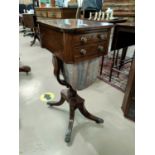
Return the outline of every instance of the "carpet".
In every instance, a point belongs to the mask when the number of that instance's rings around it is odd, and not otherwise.
[[[126,64],[122,67],[120,71],[123,73],[119,73],[119,76],[118,73],[119,72],[113,71],[112,75],[111,82],[109,82],[110,68],[111,70],[112,60],[112,53],[109,53],[108,55],[104,57],[103,65],[102,74],[98,76],[99,79],[104,81],[105,82],[118,89],[122,91],[123,92],[125,92],[128,79],[128,77],[130,69],[131,63]],[[119,56],[118,63],[119,63],[120,58]],[[100,64],[101,66],[101,63]]]

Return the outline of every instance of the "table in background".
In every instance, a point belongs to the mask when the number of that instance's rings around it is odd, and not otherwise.
[[[51,8],[35,8],[35,13],[37,17],[38,20],[43,19],[63,19],[67,18],[67,19],[71,18],[75,18],[76,14],[77,8],[58,8],[55,7]]]
[[[37,21],[37,18],[35,14],[23,13],[22,16],[23,14],[23,19],[24,27],[29,28],[32,30],[33,34],[33,38],[34,38],[32,42],[31,43],[31,47],[35,42],[37,38],[40,42],[40,40],[39,33]]]

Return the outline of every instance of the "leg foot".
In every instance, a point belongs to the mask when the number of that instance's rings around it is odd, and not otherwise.
[[[30,47],[31,45],[32,47],[35,42],[35,40],[33,40],[32,42],[31,40]]]
[[[62,105],[65,101],[65,100],[62,96],[61,94],[61,98],[60,101],[56,102],[48,102],[46,103],[50,106],[58,106]]]
[[[71,138],[72,131],[74,120],[75,110],[75,106],[71,105],[70,106],[70,115],[68,127],[65,137],[65,142],[68,143],[70,142]]]
[[[65,136],[65,142],[68,143],[69,143],[71,139],[71,135],[73,126],[74,120],[70,120],[69,123],[66,135]]]
[[[104,120],[95,116],[88,112],[84,105],[84,103],[81,103],[81,107],[80,105],[79,110],[85,117],[94,121],[97,123],[103,123],[104,121]]]
[[[96,123],[100,124],[98,123],[104,123],[104,120],[100,118],[98,118],[96,119]]]

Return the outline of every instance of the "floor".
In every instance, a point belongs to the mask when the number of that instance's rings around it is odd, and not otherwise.
[[[120,91],[114,88],[100,80],[98,80],[92,85],[86,89],[78,92],[85,100],[87,109],[92,113],[104,119],[104,124],[100,125],[86,119],[76,110],[76,113],[71,143],[67,144],[64,141],[64,137],[68,122],[68,104],[66,103],[59,107],[55,108],[50,108],[40,100],[40,96],[45,92],[53,92],[56,96],[55,100],[58,100],[60,96],[59,93],[63,87],[58,84],[53,74],[53,69],[51,61],[52,54],[45,49],[40,48],[38,41],[32,48],[30,45],[31,37],[23,37],[23,33],[19,35],[20,41],[19,40],[20,50],[20,60],[22,64],[31,66],[32,72],[28,75],[21,73],[19,75],[19,84],[20,88],[19,97],[20,118],[19,122],[20,132],[20,155],[134,155],[135,145],[134,134],[135,126],[133,122],[125,118],[121,110],[121,106],[124,94]]]

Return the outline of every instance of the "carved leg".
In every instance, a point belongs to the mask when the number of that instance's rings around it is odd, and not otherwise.
[[[70,142],[72,130],[74,121],[75,110],[75,108],[76,110],[75,105],[70,104],[70,114],[68,127],[65,137],[65,142],[69,143]]]
[[[35,44],[36,39],[38,39],[40,41],[39,33],[37,29],[38,28],[34,28],[34,38],[32,42],[31,40],[31,47],[34,43]]]
[[[93,115],[88,112],[84,105],[84,103],[79,103],[81,104],[78,108],[79,110],[85,117],[94,121],[97,123],[103,123],[104,121],[104,120]]]
[[[46,103],[50,106],[58,106],[62,105],[65,101],[65,100],[61,94],[61,98],[60,101],[56,102],[48,102]]]
[[[31,41],[30,46],[31,46],[35,43],[36,39],[35,37],[33,41]]]

